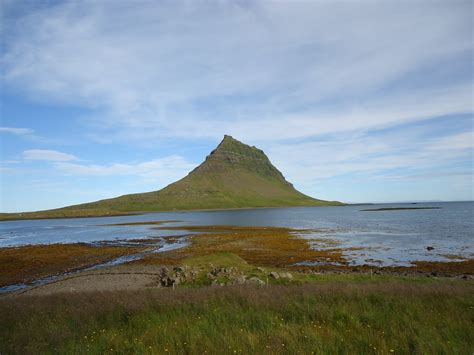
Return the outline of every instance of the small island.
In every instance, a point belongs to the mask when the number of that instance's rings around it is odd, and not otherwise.
[[[437,209],[441,209],[441,207],[430,207],[426,206],[428,207],[385,207],[381,208],[369,209],[359,210],[362,211],[394,211],[413,210],[422,210]]]

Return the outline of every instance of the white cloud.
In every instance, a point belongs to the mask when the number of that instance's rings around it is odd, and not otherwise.
[[[457,150],[474,149],[474,130],[469,132],[464,132],[449,136],[438,139],[431,144],[429,148],[436,151],[445,150]]]
[[[78,158],[73,155],[53,150],[31,149],[33,150],[27,150],[23,152],[23,158],[26,160],[32,160],[53,161],[67,161],[78,160]]]
[[[371,103],[350,111],[334,110],[327,112],[295,114],[273,117],[266,117],[255,120],[235,120],[230,122],[226,121],[216,123],[211,121],[201,121],[189,122],[184,125],[169,123],[168,130],[177,136],[190,136],[201,137],[222,135],[229,132],[246,140],[270,140],[299,138],[343,132],[360,131],[364,132],[370,130],[387,128],[404,124],[420,121],[451,114],[460,114],[472,111],[472,105],[470,89],[468,85],[436,91],[431,90],[418,92],[410,97],[395,97],[382,100],[375,98]]]
[[[33,132],[33,130],[27,128],[9,127],[0,127],[0,133],[8,133],[18,135],[25,135],[32,134]]]
[[[213,137],[227,133],[250,139],[264,138],[279,139],[313,136],[323,133],[373,129],[430,118],[436,115],[472,112],[472,84],[468,75],[459,75],[452,63],[461,58],[472,58],[471,18],[468,3],[390,2],[375,3],[275,2],[244,3],[226,2],[195,3],[191,2],[83,2],[70,2],[44,9],[21,19],[4,56],[6,83],[45,99],[88,106],[99,111],[92,119],[98,140],[129,138],[141,139],[159,136]]]
[[[290,180],[304,186],[307,192],[324,179],[346,174],[405,178],[410,175],[431,176],[429,170],[437,165],[444,174],[464,174],[441,166],[464,159],[464,170],[472,152],[472,131],[452,133],[449,122],[435,133],[411,132],[423,121],[436,125],[435,117],[448,116],[455,122],[463,114],[473,114],[472,57],[472,5],[468,2],[436,2],[430,1],[386,2],[225,2],[219,1],[197,2],[123,2],[86,0],[63,2],[26,9],[29,15],[10,21],[5,27],[2,80],[5,88],[30,95],[33,99],[91,109],[80,125],[87,125],[88,137],[101,142],[162,142],[161,138],[215,138],[227,134],[264,149]],[[183,158],[173,156],[154,160],[100,165],[59,158],[54,165],[61,173],[80,176],[136,176],[146,179],[171,182],[187,173],[194,166]],[[394,130],[407,126],[403,133],[380,134],[379,130]]]
[[[137,176],[146,181],[154,181],[170,183],[186,175],[190,170],[197,165],[189,162],[181,156],[172,155],[166,157],[138,163],[117,163],[105,165],[68,163],[69,162],[59,162],[54,165],[60,171],[69,175],[98,176]]]
[[[373,178],[392,179],[390,171],[397,171],[395,175],[398,179],[419,176],[435,178],[437,176],[455,176],[461,174],[472,174],[468,167],[462,164],[457,167],[444,167],[460,160],[468,160],[474,157],[472,141],[469,133],[461,133],[449,134],[442,137],[423,138],[421,132],[400,132],[386,133],[378,136],[358,135],[348,135],[340,137],[332,137],[325,141],[313,141],[298,143],[267,143],[264,148],[277,166],[286,174],[290,181],[296,181],[310,191],[322,180],[348,174],[354,179],[354,174],[364,174]]]

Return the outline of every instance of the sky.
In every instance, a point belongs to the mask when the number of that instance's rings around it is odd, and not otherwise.
[[[474,199],[473,155],[473,3],[469,1],[151,1],[57,1],[1,0],[0,86],[1,191],[0,212],[9,212],[48,209],[132,193],[157,190],[180,178],[204,160],[226,134],[264,150],[274,164],[297,189],[316,198],[352,202],[379,202]]]

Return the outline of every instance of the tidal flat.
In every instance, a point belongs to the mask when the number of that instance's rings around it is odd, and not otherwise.
[[[304,236],[318,231],[277,227],[251,227],[219,225],[215,226],[164,226],[157,221],[145,223],[155,229],[173,231],[179,231],[178,235],[165,238],[147,239],[117,240],[106,242],[40,245],[0,248],[0,287],[8,287],[16,284],[24,285],[26,289],[30,283],[42,278],[48,278],[38,286],[47,287],[52,280],[56,284],[62,282],[61,277],[74,273],[74,277],[82,270],[90,271],[93,266],[112,266],[124,263],[128,266],[140,266],[147,267],[147,273],[158,273],[159,268],[165,266],[170,267],[196,265],[200,267],[200,272],[208,272],[209,266],[216,262],[228,267],[240,267],[244,269],[263,267],[278,270],[290,271],[304,275],[314,273],[360,273],[375,274],[439,276],[463,278],[471,278],[474,273],[474,260],[470,259],[450,262],[416,261],[410,266],[379,266],[371,264],[352,265],[345,256],[346,250],[325,239],[319,249],[317,241],[308,242]],[[127,256],[135,256],[131,259],[123,258]]]
[[[90,222],[102,235],[88,242],[28,245],[0,248],[0,278],[3,286],[21,283],[22,287],[0,294],[0,353],[85,353],[250,353],[443,353],[470,354],[474,348],[472,336],[474,329],[474,260],[465,255],[447,254],[441,262],[436,257],[426,260],[411,259],[409,264],[385,264],[372,260],[353,263],[353,253],[367,253],[362,243],[348,246],[336,238],[328,238],[333,232],[328,229],[238,225],[186,224],[186,214],[164,220],[116,220],[112,223],[95,220]],[[67,227],[58,222],[57,227],[45,231],[76,231],[81,236],[85,234],[83,228]],[[423,243],[421,250],[428,255],[445,252],[433,241],[429,250]],[[116,238],[99,238],[113,232]]]
[[[139,252],[144,249],[139,247],[132,248],[128,248],[117,246],[113,246],[98,247],[81,243],[73,244],[31,245],[18,247],[0,248],[0,287],[22,283],[28,284],[38,279],[66,273],[87,268],[97,264],[103,263],[115,258]]]

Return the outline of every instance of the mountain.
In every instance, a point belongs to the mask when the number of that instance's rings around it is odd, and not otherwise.
[[[52,210],[18,214],[0,214],[0,219],[66,217],[111,215],[157,211],[238,208],[263,207],[341,205],[339,202],[314,199],[298,191],[289,183],[278,169],[274,167],[263,151],[255,147],[251,147],[238,141],[230,136],[226,135],[217,148],[208,155],[204,162],[179,181],[173,183],[158,191],[125,195],[115,198],[61,208]]]

